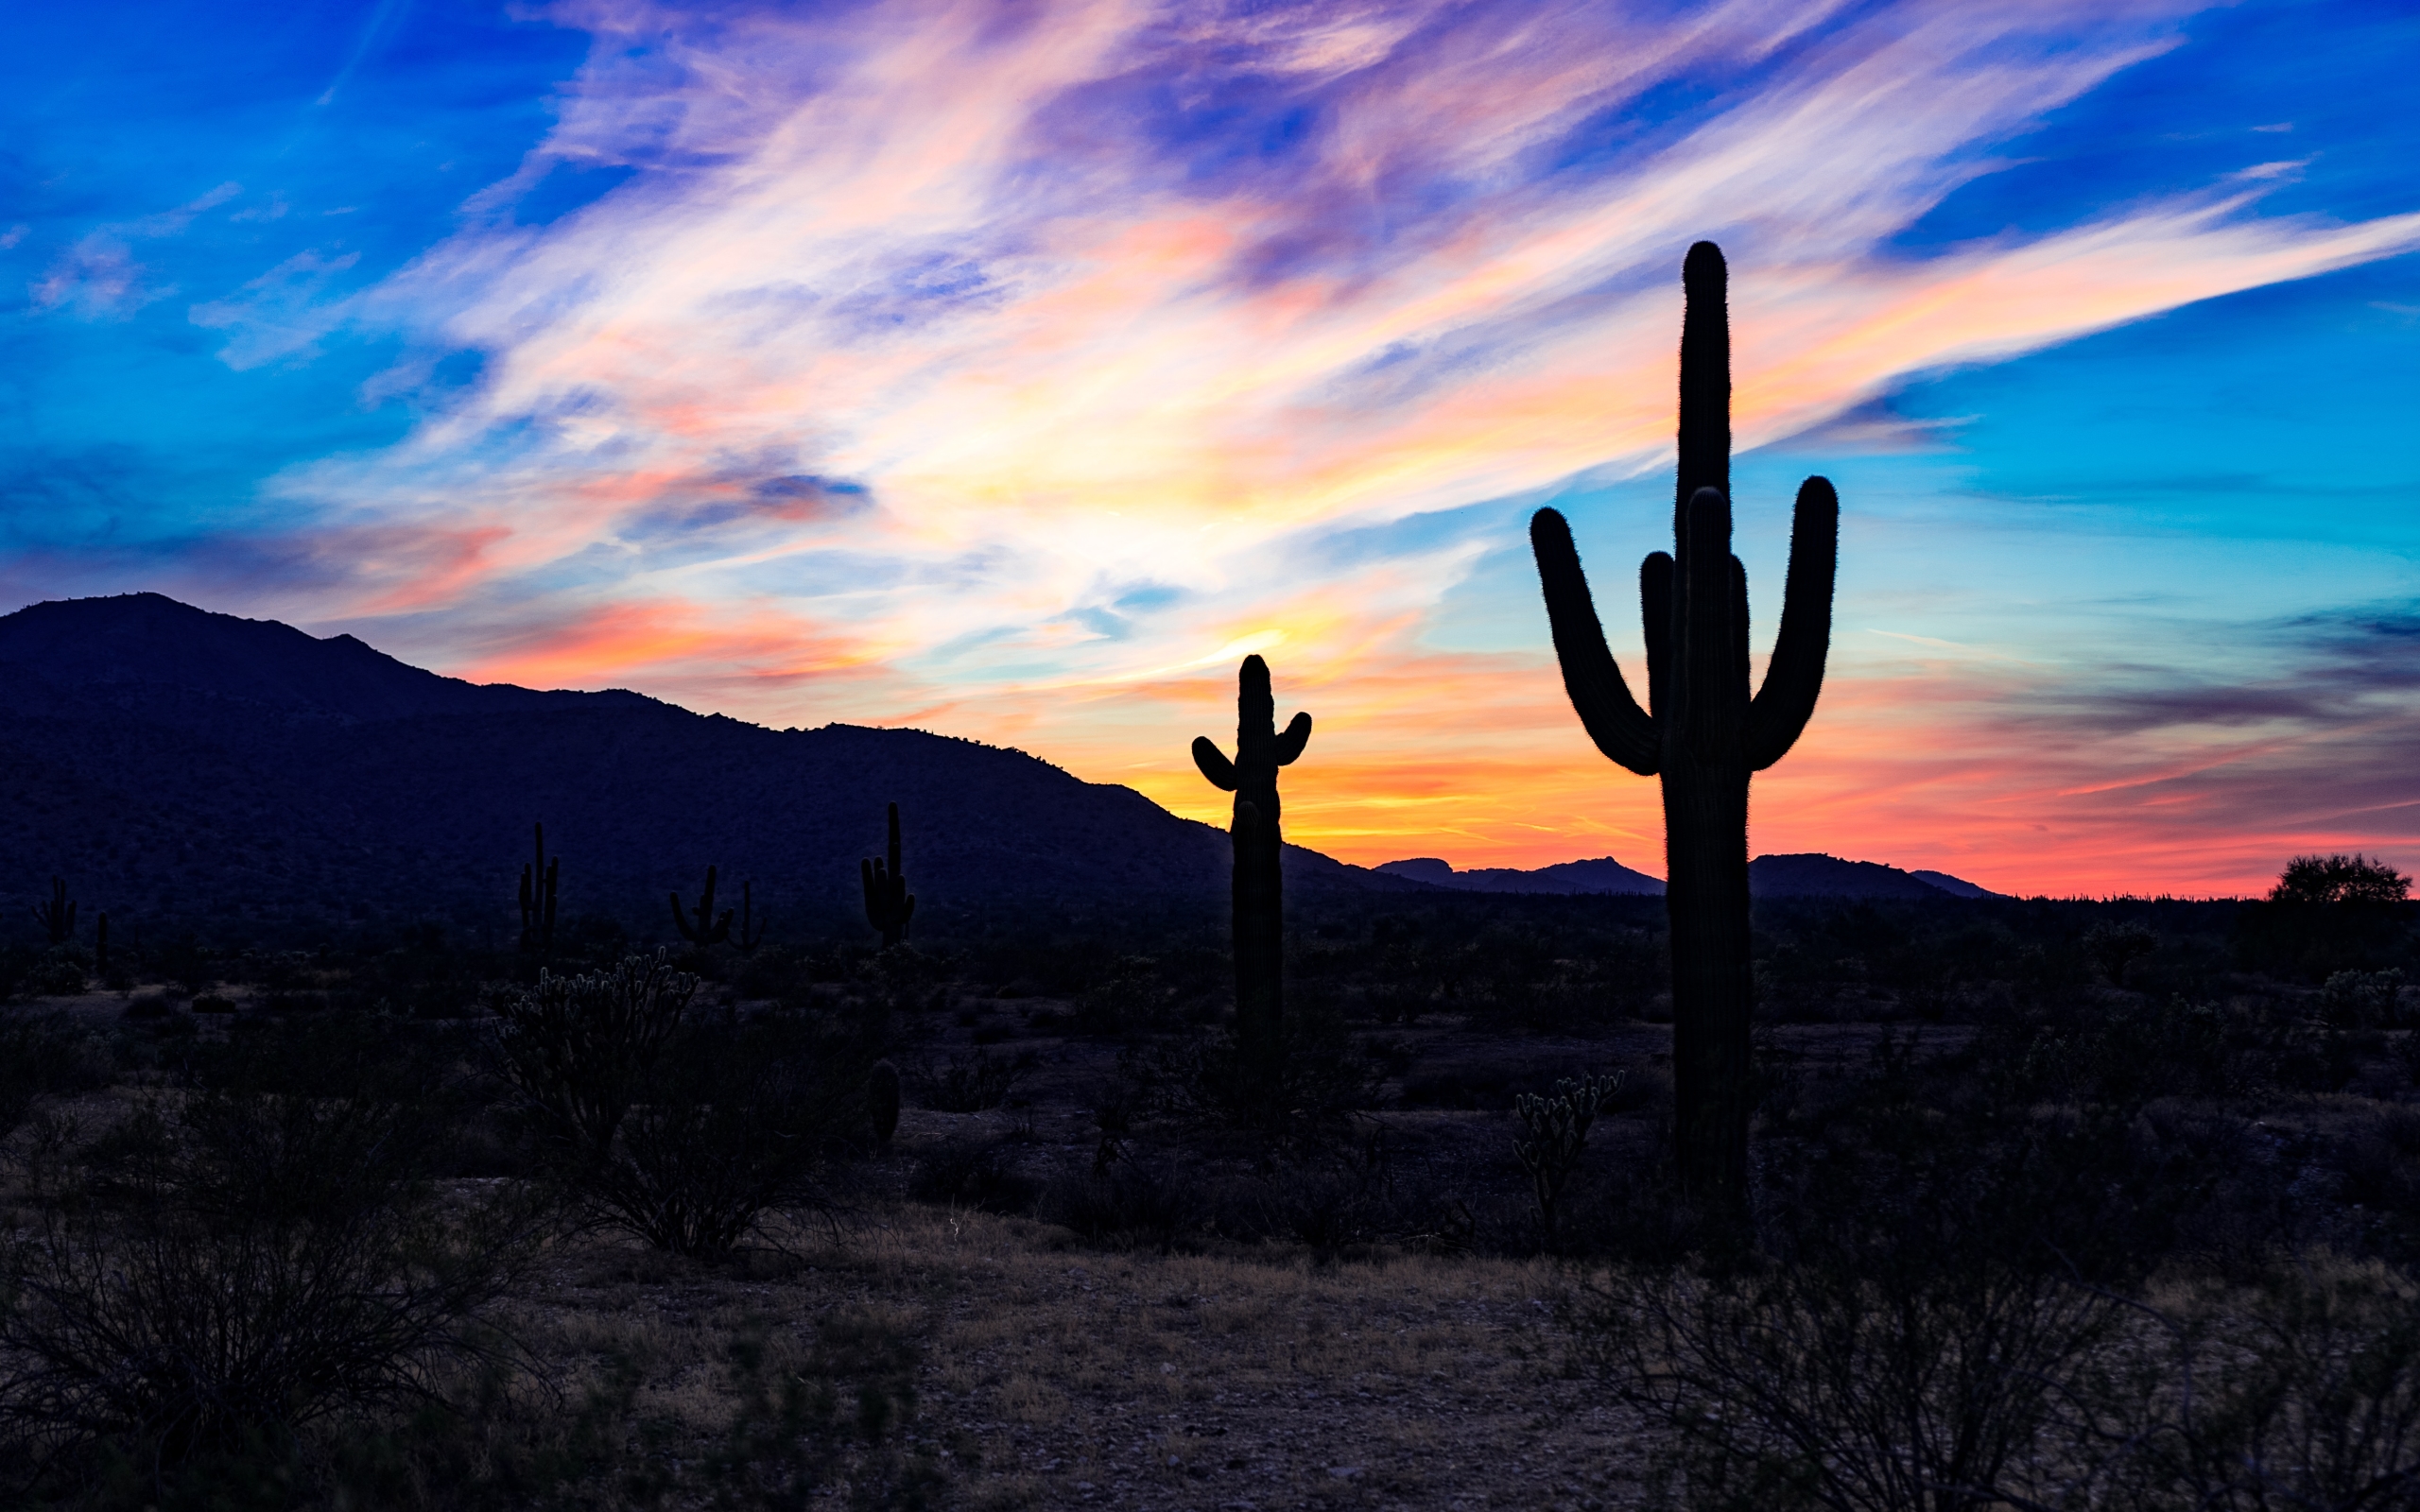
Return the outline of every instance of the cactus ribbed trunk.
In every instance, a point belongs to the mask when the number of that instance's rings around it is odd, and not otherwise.
[[[1282,1063],[1284,1009],[1283,997],[1282,878],[1277,826],[1265,819],[1260,803],[1248,800],[1239,793],[1233,810],[1232,931],[1238,1046],[1248,1065],[1265,1069]]]
[[[1682,1154],[1684,1185],[1695,1193],[1726,1194],[1743,1192],[1746,1177],[1753,986],[1746,840],[1748,773],[1743,764],[1701,765],[1684,762],[1661,773],[1667,825],[1667,902],[1673,1004],[1676,1149]]]
[[[1639,575],[1650,707],[1641,710],[1609,652],[1565,520],[1550,508],[1532,517],[1532,540],[1564,685],[1587,732],[1606,757],[1636,774],[1660,776],[1667,826],[1667,897],[1673,989],[1676,1151],[1685,1190],[1709,1205],[1735,1209],[1746,1201],[1753,1014],[1747,834],[1749,778],[1785,755],[1812,714],[1826,660],[1838,533],[1838,501],[1827,480],[1809,477],[1797,495],[1782,620],[1765,682],[1751,699],[1748,674],[1749,615],[1744,570],[1730,550],[1728,339],[1724,261],[1713,243],[1698,243],[1685,259],[1673,554],[1651,553]]]

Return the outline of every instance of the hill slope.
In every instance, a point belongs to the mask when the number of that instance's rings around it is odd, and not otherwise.
[[[372,915],[442,917],[504,930],[535,818],[563,861],[562,908],[646,920],[668,914],[667,890],[694,893],[709,862],[718,864],[733,902],[744,877],[778,917],[828,919],[857,907],[856,862],[881,849],[886,801],[903,806],[907,868],[924,917],[1011,900],[1224,899],[1228,844],[1221,831],[1170,815],[1128,787],[1090,783],[1020,751],[925,732],[840,726],[782,731],[683,710],[630,692],[567,693],[468,683],[412,667],[347,636],[320,640],[285,625],[211,613],[153,594],[39,604],[0,619],[0,902],[16,920],[52,872],[63,874],[86,911],[161,920],[242,919],[274,932]],[[1288,881],[1311,889],[1415,886],[1288,847]]]

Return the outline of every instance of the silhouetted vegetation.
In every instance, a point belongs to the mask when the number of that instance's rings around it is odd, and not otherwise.
[[[1236,794],[1231,828],[1231,954],[1234,975],[1235,1038],[1234,1069],[1224,1101],[1238,1108],[1249,1092],[1261,1107],[1284,1108],[1288,1028],[1284,997],[1285,964],[1280,768],[1300,759],[1312,731],[1312,716],[1298,712],[1281,733],[1276,728],[1270,670],[1257,654],[1246,657],[1238,671],[1236,751],[1232,761],[1207,736],[1195,738],[1190,750],[1199,770],[1217,789]]]
[[[1274,1077],[1242,1057],[1227,932],[1213,909],[1046,902],[965,916],[888,949],[841,925],[762,942],[657,936],[585,914],[561,917],[551,945],[458,925],[369,926],[296,950],[182,927],[112,949],[113,982],[28,928],[0,956],[18,1004],[0,1009],[0,1128],[12,1246],[0,1317],[0,1400],[16,1499],[33,1504],[643,1505],[682,1500],[786,1505],[813,1491],[911,1504],[974,1466],[924,1449],[961,1408],[913,1388],[919,1328],[877,1310],[769,1330],[736,1314],[688,1353],[563,1317],[567,1272],[648,1298],[799,1284],[802,1246],[842,1255],[919,1211],[939,1224],[1015,1222],[1039,1246],[1319,1271],[1404,1260],[1477,1267],[1554,1255],[1570,1280],[1553,1351],[1654,1424],[1655,1471],[1674,1505],[2184,1507],[2409,1505],[2420,1232],[2420,1035],[2411,911],[2387,868],[2317,865],[2312,894],[2237,902],[1769,898],[1754,905],[1753,1165],[1743,1206],[1703,1201],[1675,1159],[1669,944],[1662,900],[1438,893],[1295,898],[1285,931],[1286,1047]],[[704,1415],[669,1427],[664,1383],[677,1370]],[[168,1305],[215,1285],[212,1311]]]
[[[1532,518],[1531,538],[1564,684],[1583,726],[1606,758],[1641,776],[1661,776],[1666,824],[1676,1097],[1676,1145],[1682,1179],[1703,1201],[1735,1207],[1745,1201],[1751,1110],[1751,1027],[1754,1008],[1747,835],[1749,779],[1786,755],[1813,714],[1827,655],[1839,527],[1839,502],[1827,479],[1808,477],[1797,495],[1781,624],[1762,688],[1749,695],[1748,600],[1744,571],[1731,552],[1730,377],[1726,264],[1714,243],[1698,242],[1685,257],[1673,553],[1650,554],[1639,576],[1650,700],[1641,710],[1609,650],[1565,521],[1550,507]]]

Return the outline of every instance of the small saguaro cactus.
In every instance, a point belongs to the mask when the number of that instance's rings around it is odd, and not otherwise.
[[[557,910],[560,856],[550,862],[544,852],[543,823],[534,824],[535,862],[525,865],[520,880],[519,905],[522,923],[520,949],[550,957]]]
[[[1685,1190],[1719,1206],[1737,1207],[1746,1197],[1752,994],[1746,828],[1750,774],[1777,763],[1806,727],[1817,700],[1827,655],[1840,511],[1831,483],[1809,476],[1798,491],[1779,636],[1760,691],[1749,696],[1748,608],[1744,569],[1731,553],[1729,366],[1725,263],[1715,244],[1701,241],[1685,256],[1674,554],[1650,554],[1640,574],[1650,705],[1641,711],[1610,653],[1564,518],[1549,507],[1533,516],[1531,537],[1564,686],[1586,731],[1606,757],[1640,776],[1660,776],[1667,830],[1667,900],[1672,964],[1676,1151]]]
[[[763,941],[770,919],[757,920],[752,918],[752,881],[743,880],[743,902],[736,932],[731,936],[731,942],[743,954],[752,954]]]
[[[884,858],[861,859],[861,879],[868,924],[881,933],[885,949],[900,944],[906,936],[915,905],[916,899],[908,892],[902,866],[900,817],[896,801],[888,805],[887,866]]]
[[[1237,747],[1232,762],[1208,736],[1195,739],[1190,751],[1202,775],[1219,789],[1234,793],[1232,903],[1237,1039],[1248,1067],[1264,1071],[1281,1066],[1283,1054],[1281,814],[1277,769],[1299,759],[1312,731],[1311,715],[1299,712],[1281,733],[1276,729],[1270,670],[1261,656],[1247,656],[1239,670]]]
[[[44,928],[48,944],[55,947],[67,943],[73,938],[78,904],[67,898],[65,884],[62,878],[54,875],[52,896],[48,902],[36,904],[33,909],[34,917]]]
[[[717,919],[714,912],[717,885],[717,868],[711,864],[707,870],[704,885],[695,911],[694,922],[684,912],[678,890],[669,893],[672,914],[681,936],[690,943],[700,947],[727,941],[730,937],[734,912],[726,908]]]

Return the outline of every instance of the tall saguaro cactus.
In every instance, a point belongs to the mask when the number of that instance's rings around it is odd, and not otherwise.
[[[901,833],[898,804],[892,801],[888,807],[887,866],[884,858],[861,858],[861,880],[868,923],[881,933],[885,949],[899,944],[905,937],[917,900],[908,892],[902,863]]]
[[[1532,541],[1564,685],[1583,726],[1603,755],[1635,774],[1660,777],[1667,827],[1667,896],[1672,962],[1676,1143],[1685,1188],[1709,1203],[1733,1207],[1745,1200],[1752,1005],[1746,833],[1750,777],[1786,755],[1814,711],[1826,659],[1837,554],[1839,502],[1828,480],[1809,476],[1798,491],[1780,630],[1762,687],[1751,698],[1748,675],[1749,617],[1744,570],[1729,547],[1729,351],[1723,256],[1714,243],[1699,242],[1685,256],[1674,554],[1650,554],[1640,575],[1650,706],[1642,711],[1609,651],[1565,520],[1550,507],[1532,517]]]
[[[678,930],[684,940],[700,947],[729,941],[734,912],[726,908],[718,917],[715,914],[717,868],[710,864],[693,919],[684,910],[678,890],[669,893],[672,914]]]
[[[1197,737],[1190,749],[1198,768],[1217,788],[1236,794],[1233,823],[1233,936],[1238,1042],[1248,1065],[1257,1072],[1277,1070],[1283,1057],[1281,818],[1277,769],[1299,759],[1312,731],[1311,715],[1299,712],[1282,732],[1275,730],[1270,674],[1261,656],[1252,655],[1240,664],[1236,755],[1231,761],[1209,737]]]
[[[544,853],[543,822],[533,824],[535,850],[534,863],[525,866],[520,879],[519,906],[522,923],[521,949],[550,957],[556,919],[560,857],[550,862]]]
[[[78,911],[78,903],[69,899],[64,879],[54,875],[51,899],[45,903],[37,903],[33,909],[34,917],[43,927],[48,944],[55,947],[66,943],[73,939]]]

